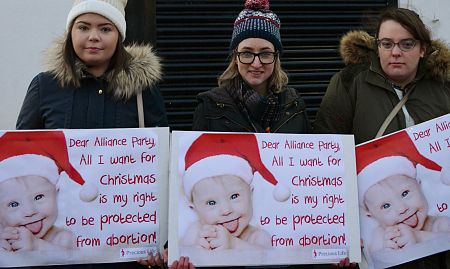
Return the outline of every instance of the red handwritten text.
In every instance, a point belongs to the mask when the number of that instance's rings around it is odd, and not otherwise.
[[[103,230],[105,225],[118,224],[144,223],[152,223],[156,224],[157,219],[156,218],[156,212],[155,210],[152,214],[148,213],[141,214],[140,212],[139,212],[135,214],[130,213],[126,214],[119,213],[117,214],[101,215],[100,218],[100,230]]]

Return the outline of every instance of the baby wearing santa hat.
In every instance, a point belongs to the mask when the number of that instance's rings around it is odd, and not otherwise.
[[[271,247],[271,239],[269,234],[260,228],[249,224],[253,213],[251,182],[256,172],[272,184],[276,186],[274,194],[275,199],[281,201],[287,200],[290,194],[289,190],[279,183],[261,161],[257,141],[254,134],[215,134],[202,134],[192,143],[185,156],[185,171],[182,181],[184,192],[190,203],[190,207],[197,213],[198,220],[191,224],[179,244],[186,246],[193,246],[208,250],[241,249],[262,249]]]
[[[93,186],[87,185],[81,176],[70,163],[64,133],[59,131],[47,131],[45,132],[9,132],[0,137],[0,251],[19,251],[48,250],[65,248],[69,249],[75,246],[74,235],[70,232],[54,226],[58,214],[57,199],[59,175],[63,170],[69,177],[83,186],[80,192],[80,198],[85,201],[92,201],[97,195],[97,189]]]
[[[381,250],[397,250],[418,243],[441,237],[450,237],[450,218],[443,216],[432,216],[428,214],[428,203],[423,193],[419,180],[416,176],[416,166],[421,165],[429,169],[440,171],[441,181],[445,184],[450,184],[448,173],[437,164],[424,156],[418,151],[406,132],[402,131],[374,142],[362,145],[356,148],[358,177],[359,200],[362,211],[366,216],[378,223],[375,230],[370,232],[371,238],[365,239],[364,245],[369,248],[369,252],[375,252]]]

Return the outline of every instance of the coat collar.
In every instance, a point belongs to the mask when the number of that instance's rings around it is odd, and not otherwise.
[[[124,47],[131,56],[131,61],[127,69],[121,71],[117,76],[113,77],[111,73],[105,75],[106,80],[109,82],[109,87],[112,93],[117,97],[128,99],[147,88],[156,84],[162,78],[162,68],[160,63],[160,59],[153,51],[152,47],[148,45],[133,45]],[[63,55],[64,44],[65,42],[64,38],[59,38],[54,45],[46,51],[45,60],[48,71],[53,74],[58,81],[64,85],[73,84],[74,79],[64,62]],[[75,66],[77,74],[81,74],[85,68],[84,64],[80,61],[77,61]]]
[[[374,53],[376,53],[377,49],[374,37],[363,31],[351,31],[343,36],[340,42],[340,53],[345,65],[370,63]],[[440,40],[432,40],[431,49],[427,50],[427,54],[421,62],[419,69],[419,72],[432,79],[443,81],[450,81],[450,49],[446,43]]]

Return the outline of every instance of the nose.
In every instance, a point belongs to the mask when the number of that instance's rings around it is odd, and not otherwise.
[[[398,207],[397,210],[400,215],[405,214],[408,210],[408,209],[407,205],[403,202],[399,201]]]
[[[400,49],[398,44],[394,44],[394,46],[391,51],[392,55],[395,57],[396,57],[400,56],[402,52],[401,49]]]
[[[92,41],[98,41],[99,39],[99,34],[97,30],[91,30],[89,34],[89,40]]]
[[[224,202],[221,207],[221,214],[225,216],[230,214],[232,212],[230,204],[228,202]]]
[[[262,64],[260,60],[259,56],[255,56],[254,60],[251,65],[251,66],[255,67],[259,67],[263,65]]]
[[[35,205],[32,203],[26,203],[22,205],[25,218],[26,217],[30,217],[34,216],[37,212]]]

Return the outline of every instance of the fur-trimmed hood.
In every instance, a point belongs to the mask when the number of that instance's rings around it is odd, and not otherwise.
[[[113,78],[111,71],[106,75],[109,85],[109,90],[117,97],[127,99],[155,84],[162,78],[162,69],[159,57],[153,51],[152,47],[148,45],[133,45],[124,47],[131,56],[129,67],[119,73]],[[45,58],[45,63],[49,72],[53,74],[58,81],[63,85],[67,85],[74,84],[75,79],[68,69],[64,62],[63,55],[65,39],[61,38],[56,41],[54,45],[46,51]],[[77,74],[83,74],[84,65],[81,61],[77,61],[75,67]]]
[[[370,54],[377,51],[376,43],[374,37],[363,31],[351,31],[343,36],[340,42],[340,53],[345,65],[369,63],[370,61]],[[424,59],[425,63],[425,68],[427,75],[434,79],[448,81],[450,81],[450,48],[446,43],[440,40],[433,40],[431,46],[428,50]]]

